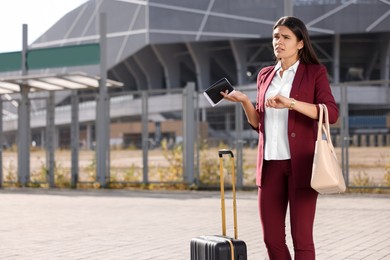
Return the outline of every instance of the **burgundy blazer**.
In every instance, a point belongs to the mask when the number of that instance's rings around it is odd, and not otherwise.
[[[293,110],[289,110],[288,117],[288,138],[291,156],[292,174],[294,183],[296,188],[310,187],[311,173],[315,146],[315,142],[317,137],[317,120],[314,120],[300,113]],[[293,81],[290,97],[300,101],[315,104],[326,104],[329,114],[329,120],[331,124],[335,123],[338,118],[338,108],[331,92],[326,69],[323,65],[309,64],[304,64],[300,62]],[[257,77],[257,94],[256,109],[259,114],[260,121],[257,130],[259,134],[256,179],[256,185],[261,186],[263,160],[264,158],[264,141],[266,137],[264,131],[264,112],[265,114],[264,104],[265,94],[275,74],[274,66],[262,68]]]

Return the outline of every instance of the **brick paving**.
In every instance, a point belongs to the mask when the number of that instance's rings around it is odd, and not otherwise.
[[[189,260],[189,243],[192,237],[202,235],[221,234],[219,192],[179,191],[149,191],[103,190],[87,191],[77,190],[9,189],[0,189],[0,259],[78,259]],[[376,195],[345,194],[319,196],[315,226],[315,235],[317,259],[373,259],[390,259],[390,195]],[[262,241],[262,237],[257,208],[256,191],[240,191],[237,196],[239,238],[247,242],[249,260],[266,259],[266,254]],[[233,234],[231,226],[232,220],[230,192],[226,201],[227,211],[228,234]],[[291,249],[291,237],[287,232],[287,240]]]

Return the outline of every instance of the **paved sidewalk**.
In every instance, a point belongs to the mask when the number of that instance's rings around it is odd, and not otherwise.
[[[163,192],[111,190],[86,191],[26,189],[0,189],[0,259],[76,259],[189,260],[189,243],[192,237],[208,234],[219,234],[221,229],[220,224],[220,201],[218,192]],[[390,259],[390,195],[329,195],[319,197],[315,226],[315,236],[318,259],[374,259]],[[266,254],[262,241],[261,229],[258,216],[256,192],[238,192],[238,209],[239,237],[247,242],[249,260],[264,259]],[[232,210],[229,192],[226,202],[227,210]],[[229,211],[227,215],[228,226],[232,221],[232,215]],[[291,236],[287,234],[288,243],[291,247]],[[228,228],[228,233],[233,234],[232,228]]]

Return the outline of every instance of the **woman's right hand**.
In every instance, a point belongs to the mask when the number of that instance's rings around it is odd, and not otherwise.
[[[232,93],[228,94],[228,91],[224,92],[220,92],[221,95],[223,95],[224,99],[233,102],[238,102],[242,103],[246,101],[248,98],[245,94],[237,90],[236,90]]]

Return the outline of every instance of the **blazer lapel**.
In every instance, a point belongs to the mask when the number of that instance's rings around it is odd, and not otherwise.
[[[290,98],[293,98],[299,100],[299,95],[301,86],[301,82],[302,82],[305,69],[305,64],[304,64],[300,62],[298,67],[293,81],[291,90],[290,94]],[[290,132],[294,129],[295,119],[295,111],[289,111],[288,118],[288,132]]]
[[[268,88],[269,87],[274,76],[276,71],[275,70],[273,65],[273,67],[267,74],[266,73],[262,79],[261,79],[264,83],[259,82],[261,86],[265,86],[263,88],[259,89],[259,103],[260,105],[259,110],[262,112],[264,112],[264,102],[265,94]]]
[[[290,95],[291,98],[298,99],[299,101],[299,93],[301,85],[301,81],[302,82],[305,69],[306,65],[300,62],[298,67],[293,81],[291,90]]]

